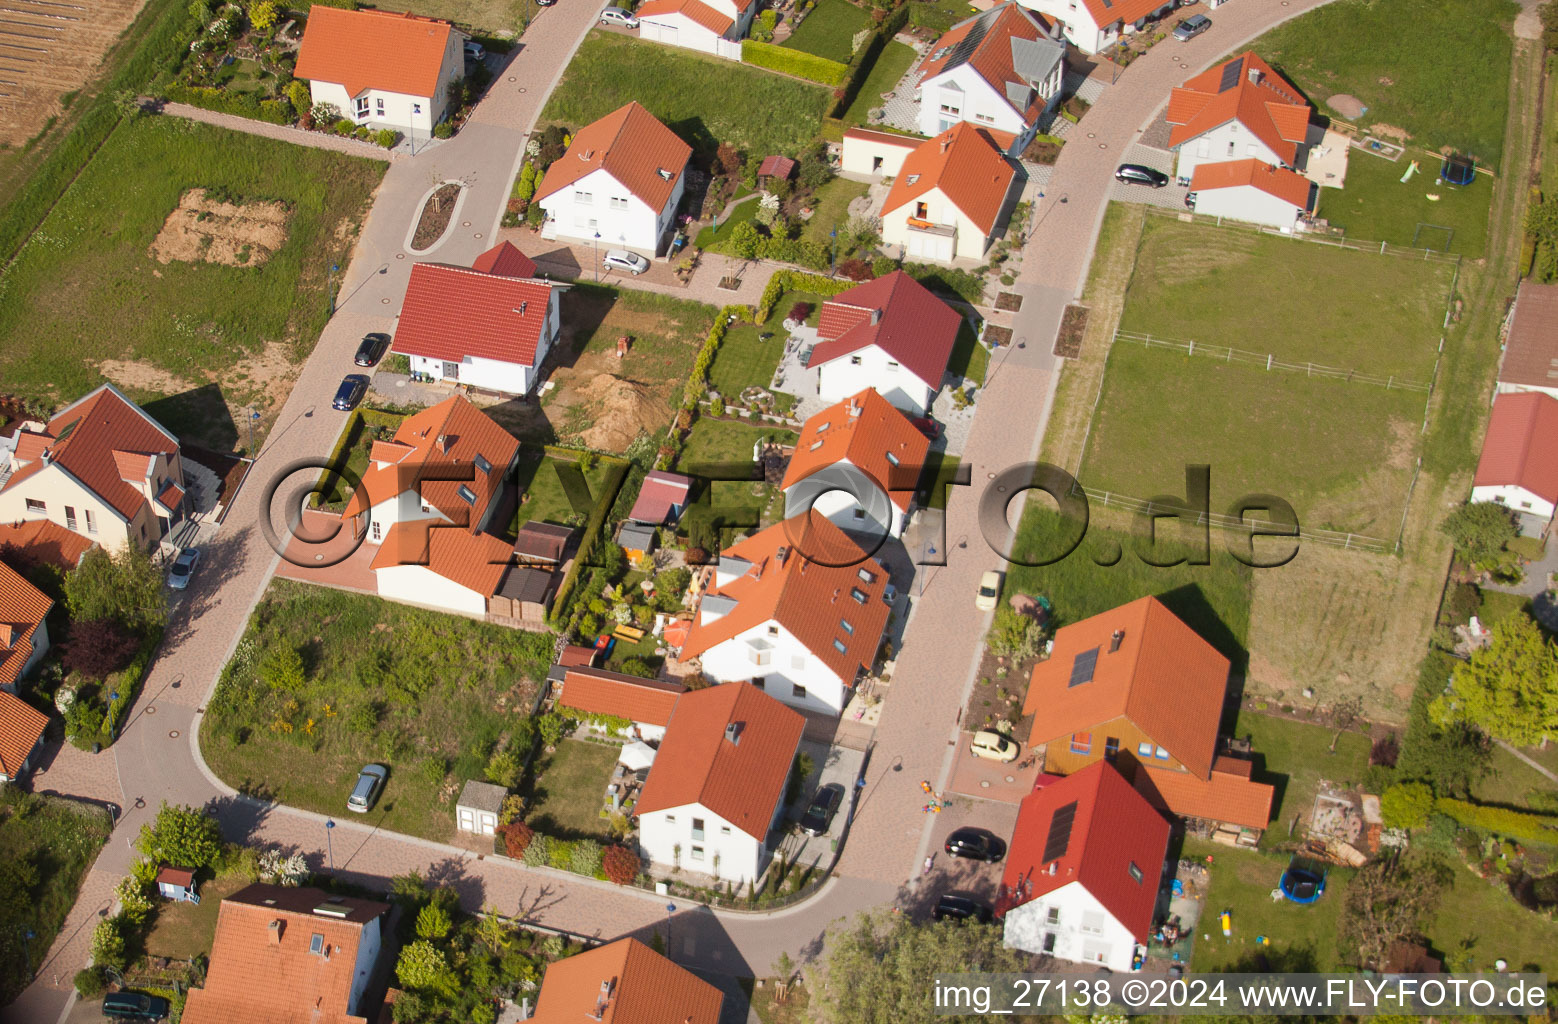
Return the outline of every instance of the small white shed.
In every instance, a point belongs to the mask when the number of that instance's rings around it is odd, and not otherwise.
[[[508,794],[504,787],[471,779],[465,784],[457,805],[457,827],[459,831],[489,836],[495,834],[503,804]]]
[[[200,899],[197,893],[193,869],[175,867],[163,865],[156,876],[155,881],[159,895],[172,901],[198,904]]]

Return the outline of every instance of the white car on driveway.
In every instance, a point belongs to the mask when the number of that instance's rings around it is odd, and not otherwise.
[[[168,586],[174,590],[183,590],[187,588],[190,579],[200,560],[201,552],[199,548],[187,548],[179,554],[168,573]]]
[[[621,8],[609,6],[602,11],[600,18],[601,23],[631,29],[639,28],[639,20],[629,12]]]
[[[983,611],[990,611],[995,608],[1000,595],[1001,583],[1001,575],[999,571],[991,570],[986,572],[982,575],[976,598],[976,609]]]
[[[602,258],[602,269],[607,271],[614,270],[624,271],[636,276],[649,269],[650,263],[645,257],[627,250],[612,249],[605,252]]]

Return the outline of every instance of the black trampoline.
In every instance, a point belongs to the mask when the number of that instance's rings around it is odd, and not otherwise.
[[[1471,184],[1475,179],[1476,172],[1475,163],[1472,157],[1459,154],[1453,154],[1446,159],[1443,165],[1439,176],[1441,180],[1447,183],[1462,186]]]

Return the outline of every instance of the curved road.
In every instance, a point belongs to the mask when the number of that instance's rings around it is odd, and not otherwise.
[[[863,796],[834,878],[810,901],[771,914],[751,915],[680,906],[671,921],[671,952],[680,962],[728,973],[765,975],[781,950],[802,957],[814,954],[828,925],[867,907],[912,899],[933,820],[921,812],[920,780],[949,781],[958,715],[973,681],[988,616],[972,607],[978,576],[998,560],[984,545],[976,521],[978,497],[994,472],[1037,457],[1059,367],[1050,351],[1064,307],[1081,293],[1116,164],[1178,83],[1273,25],[1318,6],[1327,0],[1236,0],[1214,12],[1214,28],[1186,45],[1165,39],[1104,92],[1063,151],[1036,217],[1017,290],[1026,297],[1014,331],[1028,347],[1009,350],[984,390],[967,449],[974,487],[954,490],[948,509],[949,564],[927,571],[868,763]],[[282,806],[262,807],[237,795],[208,771],[198,753],[198,716],[278,561],[259,529],[265,483],[291,459],[328,454],[346,420],[328,402],[361,334],[389,327],[414,261],[403,247],[424,195],[445,179],[469,184],[451,236],[420,258],[466,263],[490,243],[517,167],[526,131],[578,43],[594,22],[593,7],[565,5],[550,8],[537,20],[467,127],[456,139],[390,165],[341,288],[340,309],[319,340],[192,587],[174,612],[162,651],[122,737],[113,748],[121,792],[79,794],[123,803],[126,813],[93,870],[49,963],[6,1019],[52,1021],[64,1005],[70,977],[83,962],[97,905],[131,861],[130,842],[162,801],[216,806],[229,837],[299,849],[321,868],[326,857],[322,816]],[[564,873],[477,858],[462,849],[374,829],[341,816],[334,831],[333,859],[342,876],[368,885],[413,869],[456,886],[469,909],[489,905],[527,922],[603,938],[644,931],[667,920],[664,898]]]

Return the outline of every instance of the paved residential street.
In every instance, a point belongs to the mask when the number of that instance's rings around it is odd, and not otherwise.
[[[1038,210],[1017,290],[1026,298],[1013,333],[1026,346],[1010,350],[994,368],[965,448],[974,486],[954,492],[947,511],[946,566],[929,567],[867,763],[858,809],[834,878],[805,903],[760,916],[683,906],[670,918],[670,955],[683,964],[736,974],[766,975],[779,952],[814,956],[830,923],[873,905],[924,903],[938,879],[920,893],[920,864],[952,821],[923,813],[922,779],[943,790],[953,765],[959,713],[973,679],[988,615],[973,608],[978,576],[1000,562],[979,532],[976,510],[985,490],[995,472],[1036,457],[1053,396],[1058,361],[1050,354],[1064,306],[1081,291],[1117,164],[1177,83],[1276,23],[1318,6],[1326,0],[1245,1],[1218,8],[1213,30],[1187,44],[1164,41],[1104,92],[1063,151]],[[236,797],[206,770],[196,743],[200,712],[279,560],[259,529],[267,515],[283,531],[281,512],[263,507],[268,482],[293,459],[326,456],[347,419],[329,401],[363,332],[391,329],[414,259],[405,247],[424,198],[444,180],[468,185],[453,226],[442,242],[418,258],[464,265],[493,243],[527,130],[599,8],[564,4],[544,10],[496,78],[489,94],[458,138],[390,164],[340,290],[340,309],[320,339],[190,590],[176,609],[145,689],[117,745],[97,757],[117,761],[117,787],[98,763],[68,770],[74,750],[38,786],[123,805],[124,813],[34,985],[6,1013],[6,1020],[49,1023],[63,1016],[74,972],[85,965],[91,928],[132,857],[130,842],[163,800],[200,806],[215,801],[229,838],[301,849],[317,869],[327,865],[322,816]],[[347,879],[372,885],[411,869],[455,885],[469,910],[488,904],[521,919],[583,935],[611,938],[667,926],[666,899],[563,873],[480,859],[455,847],[385,832],[342,815],[333,834],[334,865]],[[1013,805],[960,799],[957,816],[1008,834]]]

